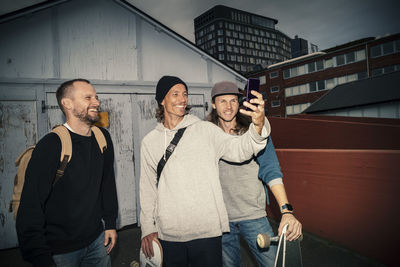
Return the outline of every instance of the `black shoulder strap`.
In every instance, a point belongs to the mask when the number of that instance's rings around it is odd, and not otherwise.
[[[175,149],[180,140],[183,135],[183,134],[186,129],[186,127],[178,130],[174,137],[166,149],[165,154],[165,160],[163,155],[158,164],[157,169],[157,186],[163,169],[167,161]]]

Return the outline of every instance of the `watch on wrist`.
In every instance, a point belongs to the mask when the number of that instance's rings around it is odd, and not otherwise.
[[[281,211],[281,213],[285,210],[292,212],[293,212],[293,206],[291,204],[287,203],[283,205],[282,205],[280,209]]]

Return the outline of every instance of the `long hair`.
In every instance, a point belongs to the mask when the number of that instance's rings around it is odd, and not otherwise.
[[[163,106],[159,104],[157,109],[156,110],[156,116],[157,122],[162,123],[164,123],[164,106]],[[193,106],[187,105],[185,109],[185,115],[188,114],[192,107]]]
[[[241,135],[245,133],[248,129],[251,122],[251,118],[238,112],[236,115],[236,126],[233,130],[235,134]],[[208,115],[206,119],[206,120],[211,122],[215,124],[215,125],[219,125],[219,118],[216,109],[212,109]]]

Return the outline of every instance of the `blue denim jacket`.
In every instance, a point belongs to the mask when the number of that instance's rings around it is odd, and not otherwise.
[[[256,162],[257,162],[259,166],[259,170],[258,177],[263,181],[266,191],[267,199],[267,203],[269,206],[269,199],[267,191],[267,184],[272,180],[278,178],[283,178],[283,176],[275,150],[272,140],[271,136],[269,136],[267,142],[266,148],[259,152],[256,158]]]

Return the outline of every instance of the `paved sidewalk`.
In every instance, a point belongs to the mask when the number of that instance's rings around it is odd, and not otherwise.
[[[303,267],[375,267],[384,265],[367,258],[360,256],[353,252],[340,247],[327,241],[306,233],[304,233],[304,237],[301,243],[303,262]],[[134,225],[121,229],[118,233],[118,241],[116,246],[111,253],[113,267],[128,267],[131,261],[137,260],[139,256],[140,240],[140,229]],[[0,267],[18,267],[31,266],[23,261],[18,249],[14,249],[0,250]],[[256,262],[249,251],[245,242],[242,242],[242,267],[249,267],[257,266]],[[276,231],[276,224],[272,223]]]

